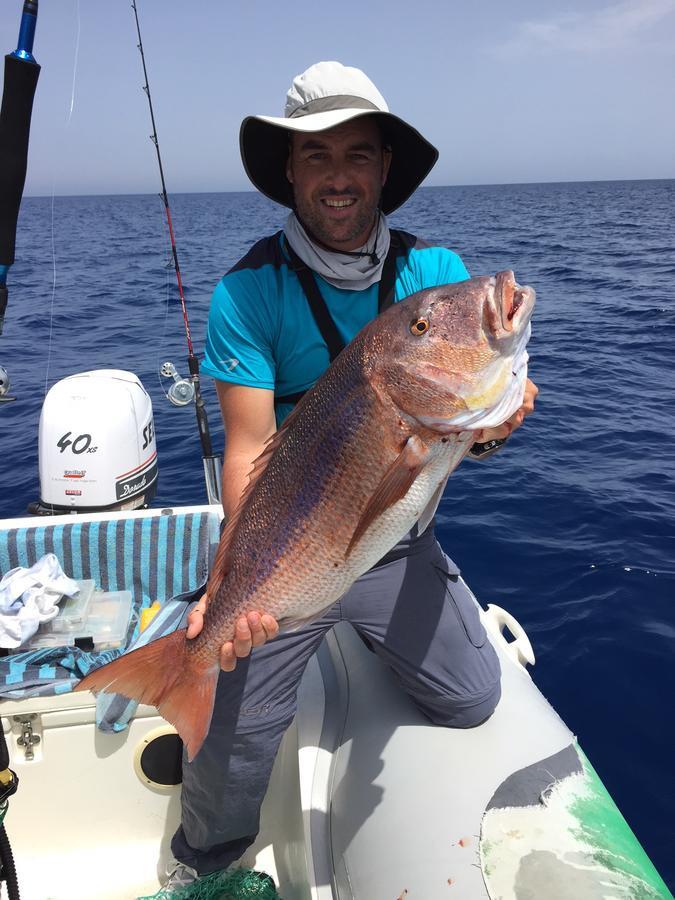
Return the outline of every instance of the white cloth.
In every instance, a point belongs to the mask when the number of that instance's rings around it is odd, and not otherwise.
[[[526,347],[531,331],[531,327],[529,323],[518,339],[518,345],[506,361],[500,358],[496,360],[492,374],[494,378],[501,378],[505,364],[511,363],[511,373],[503,391],[493,407],[471,410],[458,414],[451,419],[453,427],[469,430],[497,427],[511,417],[522,406],[527,377],[529,356]]]
[[[390,246],[390,231],[385,216],[381,214],[378,218],[377,234],[372,233],[365,245],[352,252],[367,254],[363,256],[354,256],[326,249],[313,243],[295,213],[290,213],[284,227],[284,233],[290,245],[303,262],[332,285],[343,290],[364,290],[380,280],[384,263]],[[372,258],[374,252],[379,262],[373,264]]]
[[[0,648],[15,648],[20,646],[33,636],[41,624],[55,618],[58,613],[58,602],[63,595],[72,596],[78,592],[79,588],[77,582],[65,575],[57,558],[52,552],[42,557],[30,568],[18,567],[7,572],[0,581]]]

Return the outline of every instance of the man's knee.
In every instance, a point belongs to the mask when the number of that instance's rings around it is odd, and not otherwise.
[[[417,697],[416,701],[418,706],[431,720],[434,724],[445,727],[466,729],[476,727],[486,721],[493,714],[501,695],[501,687],[498,681],[493,689],[485,695],[478,698],[463,697],[459,698],[446,692],[439,694],[433,698],[422,701]]]

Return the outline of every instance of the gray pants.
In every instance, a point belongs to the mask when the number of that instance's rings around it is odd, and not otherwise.
[[[406,692],[431,721],[441,726],[465,728],[479,724],[492,713],[500,697],[500,671],[497,656],[488,640],[471,597],[458,578],[459,570],[440,548],[430,526],[422,536],[409,535],[356,583],[322,618],[295,632],[287,633],[253,651],[251,657],[239,661],[234,673],[221,673],[210,731],[194,762],[183,765],[182,822],[171,843],[176,858],[205,874],[225,868],[240,857],[254,840],[259,828],[259,813],[279,744],[295,713],[297,688],[307,663],[328,630],[339,621],[348,620],[382,660],[393,670]]]

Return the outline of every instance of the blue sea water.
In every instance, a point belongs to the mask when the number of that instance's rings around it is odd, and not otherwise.
[[[508,608],[526,628],[538,657],[533,678],[579,739],[621,810],[666,880],[675,885],[673,744],[675,739],[673,649],[675,645],[675,293],[675,180],[433,188],[422,189],[391,221],[460,253],[473,275],[513,268],[519,281],[534,286],[539,297],[533,325],[530,374],[541,389],[536,412],[498,455],[482,464],[465,463],[450,481],[439,512],[439,536],[479,598]],[[3,516],[20,515],[39,493],[37,461],[38,418],[46,387],[76,371],[113,366],[137,372],[153,399],[159,451],[161,506],[206,502],[193,409],[175,409],[168,404],[157,368],[168,358],[185,374],[185,341],[160,198],[153,196],[24,199],[4,337],[0,338],[0,363],[10,371],[17,402],[0,406],[0,510]],[[254,193],[175,195],[172,207],[195,347],[202,349],[210,292],[223,272],[258,238],[281,227],[286,211]],[[204,385],[215,444],[222,447],[223,435],[211,383]]]

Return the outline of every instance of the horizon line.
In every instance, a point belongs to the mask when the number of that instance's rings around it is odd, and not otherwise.
[[[553,180],[549,181],[480,182],[436,185],[421,185],[406,203],[413,199],[417,191],[450,188],[497,187],[507,187],[541,185],[584,184],[596,184],[675,181],[675,177],[655,177],[650,178],[594,179]],[[94,197],[145,197],[161,195],[161,190],[155,191],[122,191],[110,193],[89,193],[73,194],[69,193],[33,194],[24,194],[23,199],[50,199],[54,197],[71,198]],[[247,189],[235,190],[213,190],[169,191],[169,196],[187,195],[238,194],[256,194],[267,199],[271,203],[276,203],[256,189],[252,187]]]

